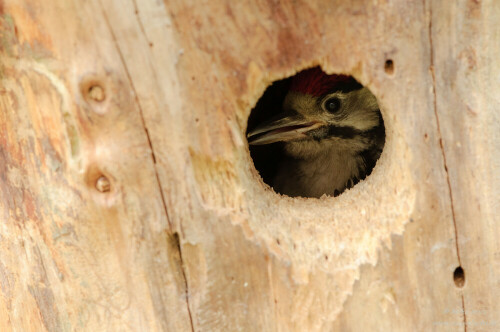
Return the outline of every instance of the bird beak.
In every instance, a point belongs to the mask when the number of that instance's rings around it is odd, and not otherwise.
[[[315,121],[309,121],[305,119],[300,115],[289,115],[289,113],[282,113],[277,116],[261,124],[247,134],[248,141],[250,145],[262,145],[282,141],[288,141],[306,138],[309,137],[305,134],[314,129],[321,127],[323,123]]]

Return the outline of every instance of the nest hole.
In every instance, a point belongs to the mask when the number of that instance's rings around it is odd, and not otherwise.
[[[247,136],[251,158],[263,181],[273,188],[275,192],[292,197],[320,197],[324,195],[337,196],[351,188],[371,174],[385,144],[385,125],[376,98],[370,91],[351,76],[337,74],[327,75],[319,66],[302,71],[291,77],[273,82],[266,90],[252,110],[248,120]]]

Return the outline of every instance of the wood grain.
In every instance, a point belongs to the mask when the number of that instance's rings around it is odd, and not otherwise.
[[[498,218],[500,133],[498,84],[500,44],[500,5],[493,0],[448,2],[443,0],[411,1],[225,1],[127,1],[7,0],[0,3],[0,93],[0,216],[0,329],[10,331],[136,330],[141,331],[489,331],[499,328],[500,255]],[[371,176],[338,198],[293,199],[275,194],[261,179],[253,166],[245,136],[246,124],[250,111],[269,83],[318,64],[327,72],[352,74],[378,97],[385,120],[387,139],[384,152]],[[459,265],[465,270],[465,286],[457,287],[452,274]],[[393,71],[384,69],[387,60],[392,60]]]
[[[2,216],[0,277],[2,293],[2,306],[6,309],[0,330],[26,331],[115,330],[186,330],[190,328],[178,248],[170,238],[170,229],[156,178],[154,162],[135,96],[98,4],[55,1],[43,6],[39,3],[14,1],[3,5],[2,32],[1,159],[1,212]],[[94,184],[101,175],[110,180],[110,192],[98,192]],[[93,85],[99,85],[106,93],[103,101],[95,100],[88,92]]]

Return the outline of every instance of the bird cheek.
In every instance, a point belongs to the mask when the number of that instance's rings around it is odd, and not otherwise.
[[[307,133],[308,136],[315,140],[320,140],[326,137],[328,132],[328,130],[326,126],[324,126],[310,131],[308,132]]]

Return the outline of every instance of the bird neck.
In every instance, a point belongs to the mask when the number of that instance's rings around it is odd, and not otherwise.
[[[285,149],[289,157],[284,160],[276,177],[273,185],[278,192],[291,196],[319,197],[325,194],[336,196],[347,188],[352,187],[363,172],[365,167],[362,157],[356,151],[351,148],[345,148],[341,145],[337,144],[327,144],[321,145],[321,142],[313,142],[311,146],[303,146],[310,142],[302,142],[298,145],[286,144]]]

